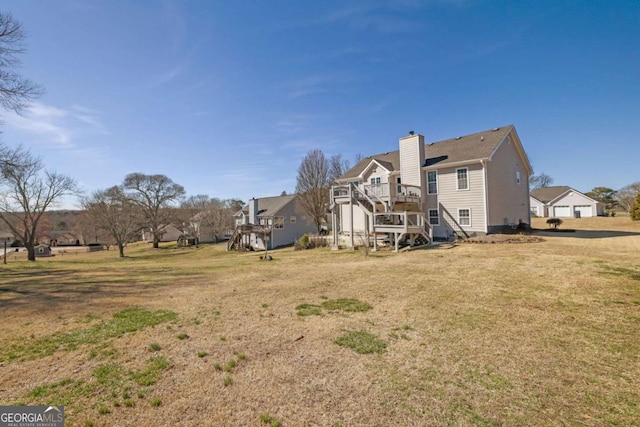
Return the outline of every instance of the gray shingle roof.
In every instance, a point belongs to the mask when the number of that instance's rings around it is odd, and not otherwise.
[[[546,203],[550,202],[571,189],[571,187],[567,186],[554,186],[552,187],[544,187],[535,189],[530,191],[530,195],[541,202]]]
[[[425,151],[426,167],[437,164],[444,166],[455,163],[489,158],[498,145],[513,128],[513,124],[502,127],[432,143],[425,143]],[[370,156],[363,159],[352,168],[340,177],[341,180],[355,178],[364,170],[371,160],[375,159],[390,171],[396,171],[400,169],[399,150],[391,152]]]
[[[258,198],[258,217],[268,217],[276,215],[281,209],[293,200],[296,196],[294,193],[293,195],[277,196],[270,197]],[[247,204],[242,208],[242,212],[248,215],[249,211],[249,205]],[[240,214],[238,212],[236,215]]]

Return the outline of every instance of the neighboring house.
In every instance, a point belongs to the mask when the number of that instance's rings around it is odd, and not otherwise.
[[[584,217],[605,216],[605,209],[603,204],[568,186],[554,186],[535,189],[530,192],[530,203],[532,216],[545,217],[572,217],[579,218]]]
[[[521,222],[530,224],[529,192],[528,181],[533,170],[513,125],[503,127],[433,143],[425,144],[423,136],[412,132],[399,140],[399,150],[368,157],[362,160],[338,179],[331,192],[332,225],[334,245],[338,245],[346,238],[348,247],[357,244],[356,238],[375,243],[381,237],[394,243],[397,249],[399,243],[417,244],[437,238],[448,238],[454,234],[466,236],[499,232],[508,227],[515,227]]]
[[[68,231],[52,231],[45,235],[41,236],[39,240],[41,243],[50,245],[51,246],[62,246],[79,245],[83,243],[81,238],[72,233]]]
[[[160,231],[159,242],[166,242],[177,241],[179,237],[185,234],[181,229],[171,224],[167,224],[160,227]],[[142,232],[141,240],[148,242],[153,242],[154,238],[153,233],[150,229],[143,229]]]
[[[234,215],[236,227],[227,245],[228,250],[236,249],[240,247],[258,249],[269,249],[292,244],[305,233],[313,233],[317,231],[315,225],[307,220],[301,213],[296,195],[282,195],[284,196],[268,197],[248,200],[250,202]]]

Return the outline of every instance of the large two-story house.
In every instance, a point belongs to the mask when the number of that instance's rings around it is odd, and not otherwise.
[[[375,248],[380,238],[390,242],[397,248],[403,243],[413,244],[431,242],[436,238],[446,239],[454,235],[465,236],[495,233],[522,223],[530,223],[529,178],[533,171],[514,126],[509,125],[477,133],[432,143],[425,143],[424,136],[412,132],[399,140],[399,150],[371,156],[363,159],[339,178],[331,191],[331,214],[334,246],[344,245],[351,247],[371,243]]]

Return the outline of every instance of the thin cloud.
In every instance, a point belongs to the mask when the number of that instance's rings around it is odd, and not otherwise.
[[[149,86],[153,88],[160,86],[163,86],[170,83],[183,74],[187,67],[183,64],[178,64],[173,67],[157,75],[152,77],[150,80]]]
[[[109,135],[108,131],[99,119],[96,111],[81,106],[75,105],[68,109],[61,108],[34,101],[21,115],[13,113],[6,116],[5,121],[7,125],[32,138],[41,145],[53,145],[60,148],[72,148],[74,139],[83,134],[94,134]]]

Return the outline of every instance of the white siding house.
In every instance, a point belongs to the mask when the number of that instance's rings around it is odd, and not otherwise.
[[[554,186],[539,188],[531,191],[530,197],[531,211],[532,215],[543,217],[553,217],[564,218],[569,217],[580,218],[606,215],[603,204],[568,186]]]
[[[452,234],[467,236],[497,232],[520,223],[530,223],[530,208],[528,182],[532,169],[514,126],[510,125],[434,143],[425,143],[424,137],[413,133],[399,140],[399,150],[366,157],[342,176],[332,188],[331,200],[334,246],[347,239],[347,246],[353,246],[357,239],[373,240],[374,247],[381,234],[390,241],[405,243],[423,242],[423,239],[446,238]]]

